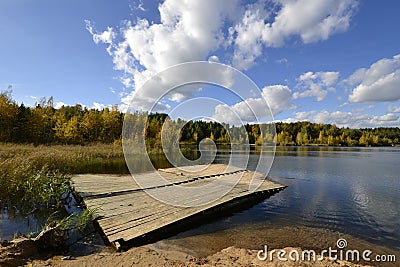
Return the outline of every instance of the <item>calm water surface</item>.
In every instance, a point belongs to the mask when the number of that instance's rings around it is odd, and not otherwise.
[[[248,210],[239,213],[214,223],[212,227],[204,226],[205,231],[248,225],[261,224],[268,226],[304,226],[318,228],[323,228],[349,234],[378,245],[394,249],[400,249],[400,148],[345,148],[293,147],[291,148],[278,148],[270,173],[274,180],[289,186],[285,190],[260,203]],[[248,169],[255,169],[261,151],[251,151]],[[217,155],[216,162],[226,162],[230,155],[222,152]],[[238,157],[244,156],[236,152],[233,156]]]
[[[185,232],[185,236],[195,235],[201,233],[217,233],[227,229],[247,229],[252,229],[254,225],[266,227],[304,226],[316,228],[322,228],[349,234],[378,245],[400,250],[400,148],[349,148],[291,147],[289,148],[278,148],[270,173],[274,180],[289,186],[284,190],[247,210],[219,220],[210,224]],[[35,218],[10,220],[5,213],[0,213],[0,239],[9,238],[18,230],[37,227]],[[238,150],[232,154],[227,151],[222,150],[217,153],[215,163],[226,163],[230,156],[246,159],[244,155]],[[262,151],[252,149],[248,169],[254,169]],[[267,166],[263,166],[267,172]]]

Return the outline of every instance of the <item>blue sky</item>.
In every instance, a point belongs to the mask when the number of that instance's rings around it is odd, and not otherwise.
[[[167,111],[197,96],[215,97],[223,103],[218,107],[217,103],[202,106],[203,113],[217,120],[229,120],[230,116],[224,113],[230,110],[242,116],[247,112],[240,102],[254,102],[263,96],[270,105],[276,120],[289,121],[307,120],[314,122],[334,123],[339,126],[360,127],[400,126],[400,17],[398,13],[400,2],[395,0],[379,1],[334,0],[248,1],[229,0],[213,1],[133,1],[77,0],[65,1],[43,0],[0,0],[0,32],[2,39],[0,46],[0,89],[6,89],[10,83],[13,87],[13,96],[20,104],[33,105],[38,98],[52,96],[59,105],[80,103],[92,109],[117,104],[124,110],[133,99],[140,109],[148,102],[157,101],[151,97],[157,91],[139,92],[143,82],[155,74],[172,65],[195,60],[212,60],[232,66],[248,75],[263,92],[250,99],[235,99],[215,88],[205,87],[200,92],[195,88],[178,91],[158,103]],[[188,118],[194,116],[199,106],[185,111]]]

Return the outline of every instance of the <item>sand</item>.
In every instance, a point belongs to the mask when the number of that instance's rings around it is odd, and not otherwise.
[[[257,254],[261,248],[260,243],[268,244],[268,251],[281,248],[288,253],[295,250],[301,255],[302,249],[315,249],[318,254],[321,249],[336,243],[338,237],[345,238],[349,244],[349,249],[370,249],[377,253],[393,253],[393,251],[377,246],[351,236],[328,231],[329,230],[304,227],[261,228],[253,227],[254,231],[244,231],[240,228],[223,230],[212,233],[198,233],[188,232],[151,244],[132,248],[123,252],[117,252],[110,248],[103,245],[99,236],[95,234],[88,239],[75,244],[65,251],[44,251],[40,252],[33,247],[30,240],[22,239],[11,242],[3,242],[0,246],[0,266],[99,266],[103,267],[110,266],[322,266],[400,266],[395,263],[383,263],[356,262],[352,263],[338,260],[333,261],[326,257],[321,261],[281,261],[275,256],[272,261],[268,259],[264,261],[258,259]],[[394,251],[397,257],[399,257],[398,251]]]
[[[367,265],[354,264],[349,262],[337,260],[333,261],[326,258],[320,261],[280,261],[276,258],[272,261],[262,261],[257,258],[258,250],[251,250],[240,248],[230,247],[207,257],[201,258],[197,258],[187,254],[175,251],[159,251],[155,250],[149,246],[144,246],[131,249],[125,252],[102,252],[80,257],[70,257],[54,256],[47,260],[35,260],[26,262],[26,266],[102,266],[102,267],[109,266],[244,266],[315,266],[319,267],[340,266],[358,267]],[[284,248],[287,253],[295,249],[301,254],[301,248]]]

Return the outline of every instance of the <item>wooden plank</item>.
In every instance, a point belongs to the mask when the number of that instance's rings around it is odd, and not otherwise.
[[[158,203],[152,206],[151,206],[146,210],[139,209],[137,210],[132,209],[132,212],[138,211],[142,211],[140,215],[143,216],[143,220],[149,219],[152,216],[161,217],[171,213],[171,212],[175,212],[176,208],[171,208],[171,206],[158,202]],[[142,219],[140,217],[141,221],[132,219],[131,221],[127,220],[127,218],[131,219],[133,217],[128,214],[126,217],[120,218],[117,222],[113,219],[107,220],[111,222],[107,225],[106,220],[102,220],[103,224],[101,225],[103,226],[108,230],[106,226],[114,224],[118,224],[118,222],[125,225],[123,226],[128,228],[135,226],[140,222],[141,224]],[[232,198],[236,196],[239,196],[247,191],[245,187],[239,188],[239,187],[232,190],[234,191],[230,193],[233,197],[228,196],[230,197],[228,198]],[[198,199],[193,199],[193,203],[194,202]],[[180,209],[178,207],[178,210],[183,210],[182,208]],[[155,204],[158,201],[154,201]],[[117,227],[118,229],[121,227]]]
[[[141,186],[138,186],[133,178],[129,175],[122,176],[114,175],[95,175],[91,174],[83,175],[76,175],[72,181],[72,185],[76,191],[81,192],[81,197],[94,197],[131,191],[138,190],[142,188],[148,188],[166,185],[170,183],[181,184],[193,182],[193,179],[211,179],[216,176],[225,175],[232,173],[243,172],[244,170],[235,167],[219,164],[203,169],[203,165],[200,165],[185,167],[186,172],[176,168],[162,169],[158,172],[150,172],[138,174],[135,174],[135,178],[141,180]],[[160,175],[167,180],[159,184],[159,180],[153,179]],[[196,173],[193,171],[200,170]],[[191,185],[183,185],[187,187]]]
[[[223,204],[229,200],[232,200],[231,196],[226,196],[219,201],[202,207],[186,208],[177,210],[174,212],[170,212],[166,214],[162,212],[162,215],[155,218],[149,218],[145,222],[147,223],[135,224],[125,224],[126,227],[120,228],[118,232],[110,232],[109,235],[111,240],[115,240],[122,239],[126,241],[140,236],[149,232],[155,229],[160,228],[179,221],[189,217],[193,215],[198,214],[206,210],[219,204]],[[238,194],[235,198],[246,195],[247,194]]]
[[[135,178],[139,179],[143,188],[140,187],[130,175],[121,176],[115,175],[77,175],[72,178],[73,187],[81,196],[86,206],[90,208],[102,208],[99,212],[100,217],[97,221],[107,239],[115,245],[134,240],[142,236],[197,216],[201,217],[203,213],[222,207],[231,205],[238,200],[242,201],[257,194],[283,189],[285,186],[265,179],[265,174],[253,172],[235,167],[219,164],[187,166],[176,168],[161,169],[157,171],[135,174]],[[173,206],[154,199],[146,192],[160,194],[166,199],[172,201],[178,200],[183,201],[183,205],[188,207]],[[262,182],[261,186],[254,192],[248,190],[251,181]],[[181,186],[187,188],[186,194],[175,195],[175,186]],[[218,200],[203,204],[205,194],[210,197],[214,197]],[[165,181],[160,181],[159,176],[165,177]],[[220,193],[227,191],[225,195],[219,197]],[[208,186],[206,192],[203,186]]]

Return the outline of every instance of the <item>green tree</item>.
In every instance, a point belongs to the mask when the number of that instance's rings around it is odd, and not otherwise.
[[[13,142],[20,143],[27,143],[31,142],[32,138],[31,127],[31,111],[29,107],[25,107],[22,103],[18,108],[17,116],[16,121],[13,132]]]

